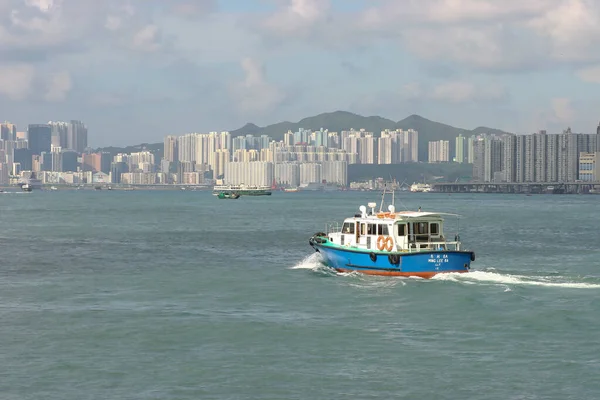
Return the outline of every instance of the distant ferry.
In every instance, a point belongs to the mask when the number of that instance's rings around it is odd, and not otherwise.
[[[258,196],[271,195],[272,191],[270,187],[266,186],[246,185],[216,185],[213,189],[213,195],[218,196],[222,193],[230,193],[228,194],[236,193],[240,195],[247,196]]]
[[[316,183],[312,182],[314,183],[304,184],[306,185],[301,185],[299,189],[303,191],[335,191],[339,190],[338,186],[334,184],[330,183]]]
[[[431,185],[423,183],[413,183],[413,185],[411,185],[410,190],[412,192],[430,192],[432,189]]]
[[[340,272],[356,272],[372,275],[395,276],[411,276],[425,278],[430,278],[439,273],[461,273],[468,272],[475,257],[474,251],[462,250],[460,238],[458,232],[452,241],[444,235],[444,217],[446,213],[422,211],[396,211],[394,206],[390,205],[387,212],[375,211],[376,203],[368,203],[370,210],[363,206],[359,207],[360,213],[345,219],[341,228],[333,226],[326,232],[315,233],[308,241],[312,248],[321,254],[324,264]]]
[[[298,192],[301,190],[297,187],[293,188],[284,188],[283,191],[286,192]]]

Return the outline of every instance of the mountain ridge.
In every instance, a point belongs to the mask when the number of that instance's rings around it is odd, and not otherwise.
[[[466,137],[475,134],[487,133],[502,134],[513,134],[499,129],[480,126],[471,130],[457,127],[431,120],[416,114],[412,114],[402,120],[396,121],[376,115],[364,116],[346,111],[338,110],[303,118],[297,122],[283,121],[262,127],[250,122],[241,127],[230,132],[233,137],[247,135],[267,135],[276,140],[283,140],[284,135],[289,131],[295,132],[300,128],[313,130],[326,129],[332,132],[339,132],[352,129],[358,130],[363,129],[373,133],[375,137],[379,137],[382,131],[388,129],[416,129],[419,133],[419,160],[426,161],[428,157],[428,142],[438,140],[448,140],[450,145],[450,153],[454,155],[455,139],[460,133]],[[117,153],[125,149],[147,149],[153,151],[156,157],[162,157],[164,150],[162,143],[144,144],[124,147],[116,147],[112,146],[98,149],[100,151],[107,150],[111,153]]]
[[[382,131],[386,129],[404,129],[416,129],[419,133],[419,159],[425,161],[428,156],[428,142],[438,140],[448,140],[450,144],[450,152],[454,155],[455,139],[460,133],[467,137],[474,134],[488,133],[503,134],[513,134],[499,129],[480,126],[472,130],[456,127],[431,120],[416,114],[412,114],[398,122],[379,116],[364,116],[346,111],[338,110],[336,111],[323,113],[310,117],[304,118],[296,122],[285,121],[257,128],[261,134],[265,134],[276,140],[283,140],[284,135],[289,131],[295,132],[300,128],[315,130],[326,129],[332,132],[339,132],[352,129],[358,130],[363,129],[373,133],[375,137],[379,137]],[[243,127],[229,132],[234,137],[249,134],[257,134],[244,129],[248,126],[257,127],[254,123],[248,123]]]

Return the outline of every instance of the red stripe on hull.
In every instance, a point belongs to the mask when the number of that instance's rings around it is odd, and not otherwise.
[[[418,277],[426,279],[429,279],[438,274],[449,273],[466,273],[469,271],[461,270],[454,271],[432,272],[405,272],[368,270],[364,270],[342,269],[336,268],[337,271],[343,273],[357,272],[368,275],[381,276],[391,276],[414,277]]]

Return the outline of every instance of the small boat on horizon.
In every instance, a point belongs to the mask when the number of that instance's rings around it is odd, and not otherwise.
[[[241,196],[240,195],[239,193],[231,192],[221,192],[216,196],[220,199],[237,199]]]
[[[221,193],[236,193],[240,195],[249,196],[271,196],[272,192],[271,188],[266,186],[246,185],[243,184],[239,185],[215,185],[213,188],[213,195],[217,196]]]
[[[309,240],[311,247],[322,256],[324,264],[340,272],[357,272],[371,275],[419,277],[430,278],[440,273],[464,273],[470,270],[471,262],[475,261],[474,251],[462,250],[458,229],[453,240],[448,240],[444,233],[444,215],[460,217],[455,214],[421,211],[396,211],[393,204],[389,205],[387,213],[382,211],[383,201],[379,212],[375,211],[376,203],[368,203],[369,211],[364,205],[359,207],[360,213],[344,220],[341,228],[335,223],[328,226],[327,231],[314,234]]]

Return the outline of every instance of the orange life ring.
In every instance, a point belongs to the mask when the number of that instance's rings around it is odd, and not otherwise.
[[[385,237],[380,235],[377,239],[377,248],[381,251],[383,251],[386,245],[386,239]]]
[[[385,240],[385,248],[388,252],[392,251],[393,247],[393,241],[391,237],[389,235]]]

